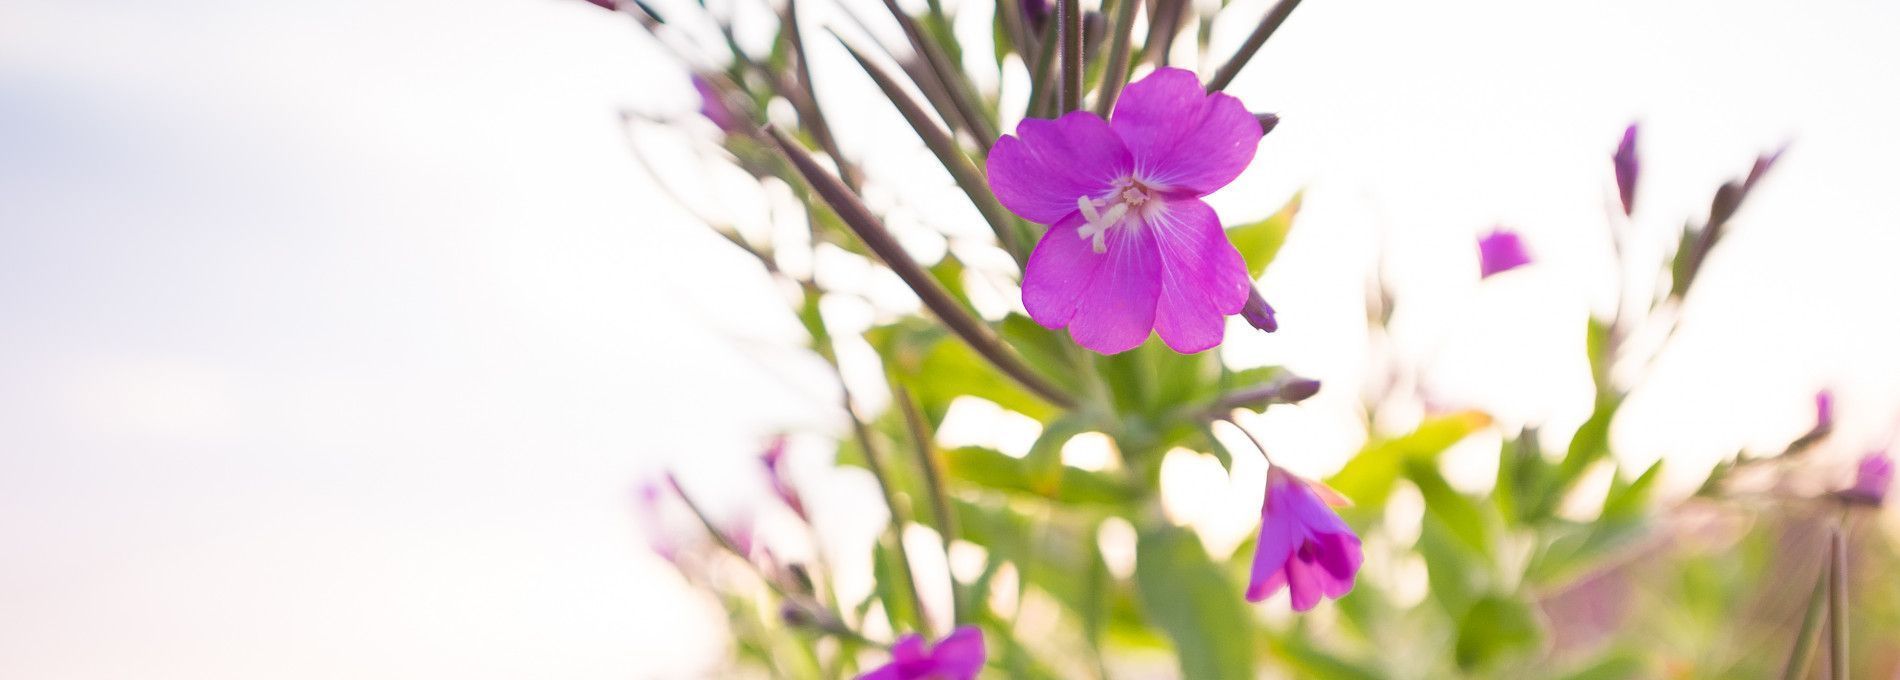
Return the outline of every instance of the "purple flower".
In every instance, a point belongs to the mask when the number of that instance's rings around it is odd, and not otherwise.
[[[701,100],[699,113],[723,131],[731,134],[741,129],[740,117],[734,113],[717,87],[707,78],[694,74],[690,79]]]
[[[1636,152],[1638,125],[1633,123],[1627,127],[1612,159],[1620,199],[1626,216],[1633,214],[1633,204],[1635,196],[1636,184],[1640,167]]]
[[[1825,389],[1816,393],[1814,398],[1816,417],[1815,432],[1830,430],[1834,421],[1833,395],[1830,390]]]
[[[1014,213],[1033,222],[1051,225],[1029,258],[1024,272],[1023,301],[1031,317],[1046,328],[1066,328],[1078,344],[1100,353],[1113,354],[1137,347],[1154,331],[1176,352],[1193,353],[1214,347],[1222,341],[1226,316],[1239,313],[1247,300],[1250,281],[1243,260],[1228,240],[1216,213],[1199,198],[1230,183],[1251,162],[1262,133],[1259,123],[1236,98],[1221,93],[1207,94],[1191,71],[1164,67],[1128,87],[1116,105],[1112,124],[1087,111],[1072,112],[1056,120],[1024,119],[1014,136],[1002,136],[988,159],[989,181],[1000,202]]]
[[[1267,493],[1262,512],[1262,524],[1253,561],[1251,578],[1246,594],[1248,601],[1260,602],[1285,587],[1290,587],[1292,609],[1303,612],[1312,609],[1323,596],[1337,599],[1350,591],[1363,558],[1359,539],[1337,514],[1322,500],[1308,482],[1274,467],[1270,469]]]
[[[1892,481],[1893,471],[1893,463],[1886,451],[1877,451],[1862,458],[1858,465],[1854,485],[1842,494],[1854,500],[1875,505],[1882,504]]]
[[[986,654],[981,630],[966,625],[955,630],[932,647],[927,647],[920,636],[913,634],[902,636],[892,648],[892,660],[885,665],[859,676],[858,680],[973,680],[985,662]]]
[[[636,512],[649,547],[653,552],[669,562],[677,563],[681,547],[667,529],[664,521],[663,498],[664,492],[659,484],[649,481],[640,484],[635,490]]]
[[[1480,257],[1481,278],[1487,278],[1530,263],[1531,259],[1520,237],[1514,232],[1498,226],[1490,233],[1480,238],[1478,245]]]
[[[801,518],[807,517],[801,498],[795,489],[791,486],[785,470],[782,466],[786,448],[786,439],[781,436],[773,439],[761,456],[761,460],[774,493]]]

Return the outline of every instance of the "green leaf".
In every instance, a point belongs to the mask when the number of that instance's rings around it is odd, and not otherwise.
[[[1169,526],[1143,532],[1139,537],[1135,578],[1141,605],[1150,620],[1164,630],[1173,642],[1184,678],[1199,680],[1242,680],[1254,677],[1250,615],[1238,589],[1209,558],[1199,539],[1191,531]]]
[[[1459,626],[1455,657],[1460,667],[1468,671],[1492,664],[1510,655],[1534,649],[1542,639],[1541,625],[1530,605],[1520,600],[1493,595],[1480,599],[1466,612]]]
[[[1607,394],[1613,392],[1609,381],[1609,374],[1612,357],[1610,355],[1610,325],[1592,316],[1587,320],[1586,341],[1586,349],[1594,383],[1599,394]]]
[[[1068,466],[1058,466],[1053,474],[1032,467],[1026,460],[1020,460],[993,450],[976,447],[965,447],[943,452],[947,474],[953,479],[988,488],[1037,496],[1064,503],[1124,505],[1136,499],[1137,491],[1111,476]]]
[[[1601,512],[1601,517],[1605,520],[1633,519],[1642,515],[1646,508],[1664,462],[1660,458],[1636,479],[1626,484],[1618,480],[1611,488],[1606,496]]]
[[[1238,226],[1227,230],[1229,238],[1245,260],[1250,277],[1257,279],[1262,275],[1286,240],[1302,202],[1303,192],[1294,194],[1280,210],[1263,220]]]
[[[1385,675],[1368,666],[1339,658],[1321,650],[1302,635],[1275,636],[1269,643],[1275,655],[1288,665],[1290,670],[1297,671],[1295,677],[1317,680],[1381,680]]]
[[[1404,473],[1417,487],[1425,500],[1427,512],[1438,518],[1450,532],[1466,545],[1481,555],[1491,555],[1489,523],[1477,503],[1450,487],[1437,468],[1436,462],[1431,460],[1411,459],[1404,462]]]
[[[1403,436],[1369,441],[1351,461],[1328,481],[1329,485],[1355,503],[1355,512],[1368,513],[1384,506],[1406,460],[1435,461],[1443,451],[1491,422],[1489,417],[1477,411],[1462,411],[1429,419],[1420,424],[1414,431]]]
[[[1641,657],[1627,652],[1612,653],[1562,677],[1562,680],[1629,680],[1635,678],[1652,677]]]

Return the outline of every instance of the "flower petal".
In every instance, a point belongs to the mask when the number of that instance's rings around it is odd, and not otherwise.
[[[1153,330],[1160,288],[1160,264],[1153,237],[1149,230],[1117,227],[1106,232],[1106,251],[1100,255],[1088,250],[1089,255],[1103,260],[1081,294],[1067,328],[1075,341],[1084,347],[1101,354],[1115,354],[1140,346]]]
[[[1024,306],[1032,319],[1047,328],[1056,329],[1068,325],[1101,264],[1107,261],[1105,254],[1093,253],[1088,241],[1078,236],[1078,229],[1083,223],[1082,215],[1073,212],[1047,230],[1031,254],[1025,266],[1022,288]]]
[[[1254,157],[1262,132],[1258,120],[1234,97],[1221,93],[1207,94],[1194,73],[1176,68],[1162,68],[1127,87],[1114,108],[1112,127],[1133,155],[1138,177],[1173,188],[1185,188],[1201,196],[1225,186],[1241,173]]]
[[[1250,280],[1243,259],[1228,239],[1215,212],[1198,198],[1169,200],[1166,210],[1150,218],[1147,227],[1154,235],[1162,269],[1161,291],[1155,325],[1164,342],[1176,352],[1191,354],[1209,349],[1219,344],[1223,338],[1226,316],[1240,312],[1249,297]]]
[[[1345,595],[1353,586],[1355,575],[1363,560],[1359,538],[1350,534],[1320,534],[1315,539],[1316,561],[1323,570],[1325,578],[1321,579],[1324,593],[1328,596],[1336,598]]]
[[[1053,224],[1076,211],[1079,196],[1098,196],[1109,190],[1114,180],[1128,175],[1133,167],[1132,157],[1106,121],[1092,113],[1078,110],[1055,120],[1026,119],[1021,122],[1015,136],[1001,136],[987,160],[987,172],[991,188],[1005,208],[1027,220],[1042,224]]]
[[[1258,602],[1271,596],[1287,583],[1284,568],[1292,555],[1299,532],[1291,525],[1290,518],[1281,513],[1263,513],[1262,524],[1256,547],[1246,599],[1252,602]]]
[[[965,626],[957,629],[938,642],[932,653],[935,661],[935,672],[949,680],[970,680],[975,678],[985,662],[986,655],[982,633],[977,627]]]
[[[1303,612],[1311,609],[1321,600],[1323,572],[1317,565],[1301,560],[1297,554],[1287,560],[1285,567],[1290,594],[1292,608],[1296,611]]]

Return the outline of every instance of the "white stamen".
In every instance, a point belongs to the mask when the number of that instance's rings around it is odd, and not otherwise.
[[[1077,197],[1077,207],[1084,219],[1084,224],[1077,229],[1077,237],[1091,241],[1091,249],[1098,254],[1106,252],[1105,236],[1108,230],[1122,224],[1129,215],[1131,207],[1141,207],[1150,200],[1148,189],[1131,178],[1125,178],[1116,182],[1118,190],[1110,194],[1110,198],[1101,200],[1101,206],[1087,196]],[[1106,211],[1099,209],[1104,205],[1108,207]]]

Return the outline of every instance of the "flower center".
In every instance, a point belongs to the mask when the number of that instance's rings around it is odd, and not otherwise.
[[[1085,219],[1085,223],[1077,232],[1079,237],[1091,241],[1092,252],[1101,253],[1106,251],[1105,235],[1109,229],[1130,221],[1138,223],[1144,209],[1151,204],[1159,204],[1159,192],[1130,175],[1113,181],[1111,191],[1101,198],[1092,198],[1085,195],[1077,198],[1078,209]]]

